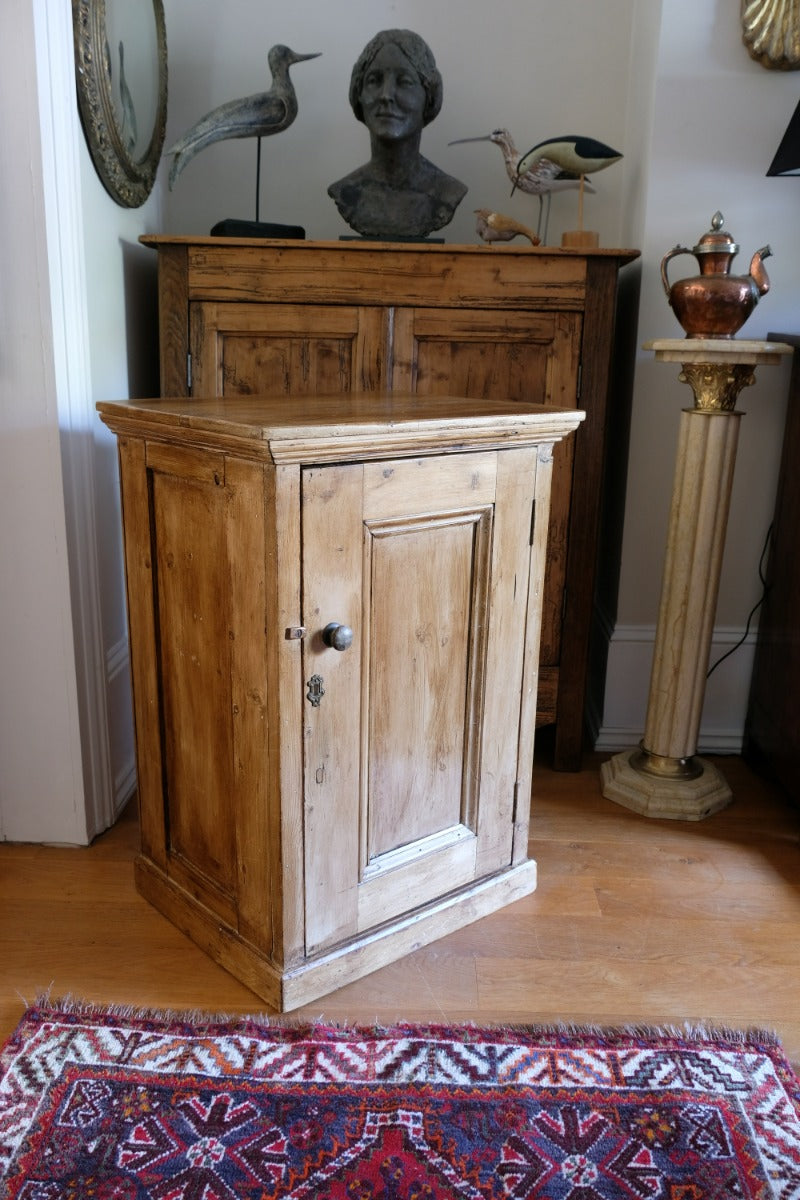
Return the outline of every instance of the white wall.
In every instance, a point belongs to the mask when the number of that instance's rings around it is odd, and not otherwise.
[[[638,344],[657,337],[682,337],[681,329],[668,306],[659,275],[662,255],[677,243],[692,246],[709,227],[712,214],[720,208],[727,228],[741,247],[733,272],[746,274],[753,251],[769,242],[775,255],[766,262],[772,285],[743,330],[747,337],[763,338],[771,331],[797,331],[800,312],[800,180],[764,176],[800,95],[800,75],[766,69],[751,60],[742,44],[738,8],[727,0],[671,0],[664,4],[655,73],[655,117],[646,185],[646,224],[641,245],[643,269]],[[692,401],[691,391],[678,381],[678,369],[656,362],[641,348],[637,357],[617,629],[611,647],[600,748],[617,749],[636,742],[642,733],[658,603],[680,410]],[[789,373],[788,358],[780,368],[759,368],[755,386],[743,392],[737,407],[744,409],[711,661],[727,651],[743,634],[748,614],[762,593],[757,568],[773,510]],[[700,750],[737,751],[741,745],[756,627],[746,643],[710,676],[700,734]],[[687,255],[669,263],[670,280],[698,273],[695,259]]]
[[[485,134],[503,124],[524,150],[543,138],[573,131],[591,134],[622,150],[626,135],[634,0],[559,0],[558,4],[529,0],[495,0],[490,9],[475,0],[350,0],[344,5],[321,0],[296,0],[282,9],[253,0],[228,0],[224,20],[198,20],[198,0],[165,0],[171,79],[167,146],[217,104],[268,87],[267,51],[280,41],[300,53],[322,52],[322,57],[291,68],[300,104],[298,118],[288,130],[262,143],[262,219],[304,225],[309,238],[324,239],[351,233],[325,192],[329,184],[370,157],[368,132],[353,116],[348,101],[350,71],[363,46],[379,29],[399,27],[415,30],[429,42],[444,80],[444,103],[439,117],[423,132],[422,153],[467,184],[470,190],[443,236],[454,242],[476,242],[474,208],[487,205],[535,225],[539,202],[518,192],[513,198],[499,148],[490,144],[448,147],[452,139]],[[205,234],[221,217],[254,218],[256,145],[253,139],[218,143],[193,159],[179,178],[165,205],[167,232]],[[586,224],[600,231],[604,245],[618,244],[626,235],[622,222],[627,163],[623,162],[597,179],[598,194],[586,200]],[[554,199],[549,239],[559,241],[562,229],[576,227],[577,193],[568,193]]]
[[[14,0],[0,9],[0,127],[4,169],[0,176],[0,278],[0,423],[4,489],[0,529],[0,839],[85,843],[113,821],[135,782],[115,444],[95,417],[94,401],[157,390],[154,265],[137,242],[138,234],[159,227],[157,196],[136,212],[120,209],[104,191],[92,167],[77,115],[70,0]]]
[[[0,838],[22,839],[45,827],[51,840],[78,841],[85,839],[84,787],[68,567],[45,234],[38,103],[36,84],[33,17],[29,0],[7,0],[0,8],[0,143],[3,147],[3,169],[0,173],[0,280],[0,476],[3,485],[0,506]]]
[[[118,811],[135,786],[135,764],[124,573],[121,538],[121,516],[116,439],[98,419],[94,406],[96,401],[151,396],[159,393],[156,267],[152,253],[138,243],[139,235],[161,229],[161,188],[157,189],[140,209],[123,209],[108,196],[96,173],[83,137],[78,141],[83,224],[92,234],[83,240],[86,318],[89,334],[89,358],[85,394],[84,425],[91,439],[91,461],[86,465],[92,472],[96,497],[93,514],[97,552],[99,618],[102,635],[102,666],[107,712],[109,766],[114,810]]]

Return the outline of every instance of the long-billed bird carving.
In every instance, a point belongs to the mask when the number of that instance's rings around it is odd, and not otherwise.
[[[555,162],[543,159],[523,172],[519,171],[520,156],[510,132],[504,128],[497,128],[487,135],[460,139],[450,142],[451,145],[488,141],[500,147],[508,176],[512,183],[512,192],[517,189],[537,197],[539,201],[539,213],[536,233],[546,240],[551,192],[569,189],[577,189],[580,185],[580,175],[564,169]],[[584,184],[587,191],[594,192],[590,184]],[[547,204],[543,232],[542,228],[545,209],[545,199]]]
[[[194,156],[209,146],[221,140],[268,136],[281,132],[290,126],[297,116],[298,100],[288,70],[293,64],[318,57],[320,54],[297,54],[284,45],[279,44],[270,48],[268,62],[272,77],[272,86],[268,91],[225,103],[210,111],[165,152],[174,156],[169,175],[169,186],[171,190],[177,178]]]

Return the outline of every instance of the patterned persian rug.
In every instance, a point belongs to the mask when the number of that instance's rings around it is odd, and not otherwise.
[[[46,1005],[30,1009],[0,1055],[0,1195],[9,1200],[374,1200],[498,1200],[546,1197],[555,1200],[796,1200],[800,1195],[800,1083],[771,1035],[620,1031],[434,1027],[348,1028],[243,1022],[211,1023]]]

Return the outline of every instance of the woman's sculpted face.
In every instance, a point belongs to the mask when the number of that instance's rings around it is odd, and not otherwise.
[[[425,89],[417,72],[397,45],[389,43],[381,48],[372,60],[365,73],[360,96],[364,122],[372,134],[382,140],[403,140],[421,131],[427,98]]]

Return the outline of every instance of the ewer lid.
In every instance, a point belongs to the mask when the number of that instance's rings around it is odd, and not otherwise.
[[[694,254],[727,253],[733,256],[741,249],[729,233],[722,228],[724,219],[722,213],[718,210],[711,219],[711,228],[700,238],[698,243],[693,248]]]

